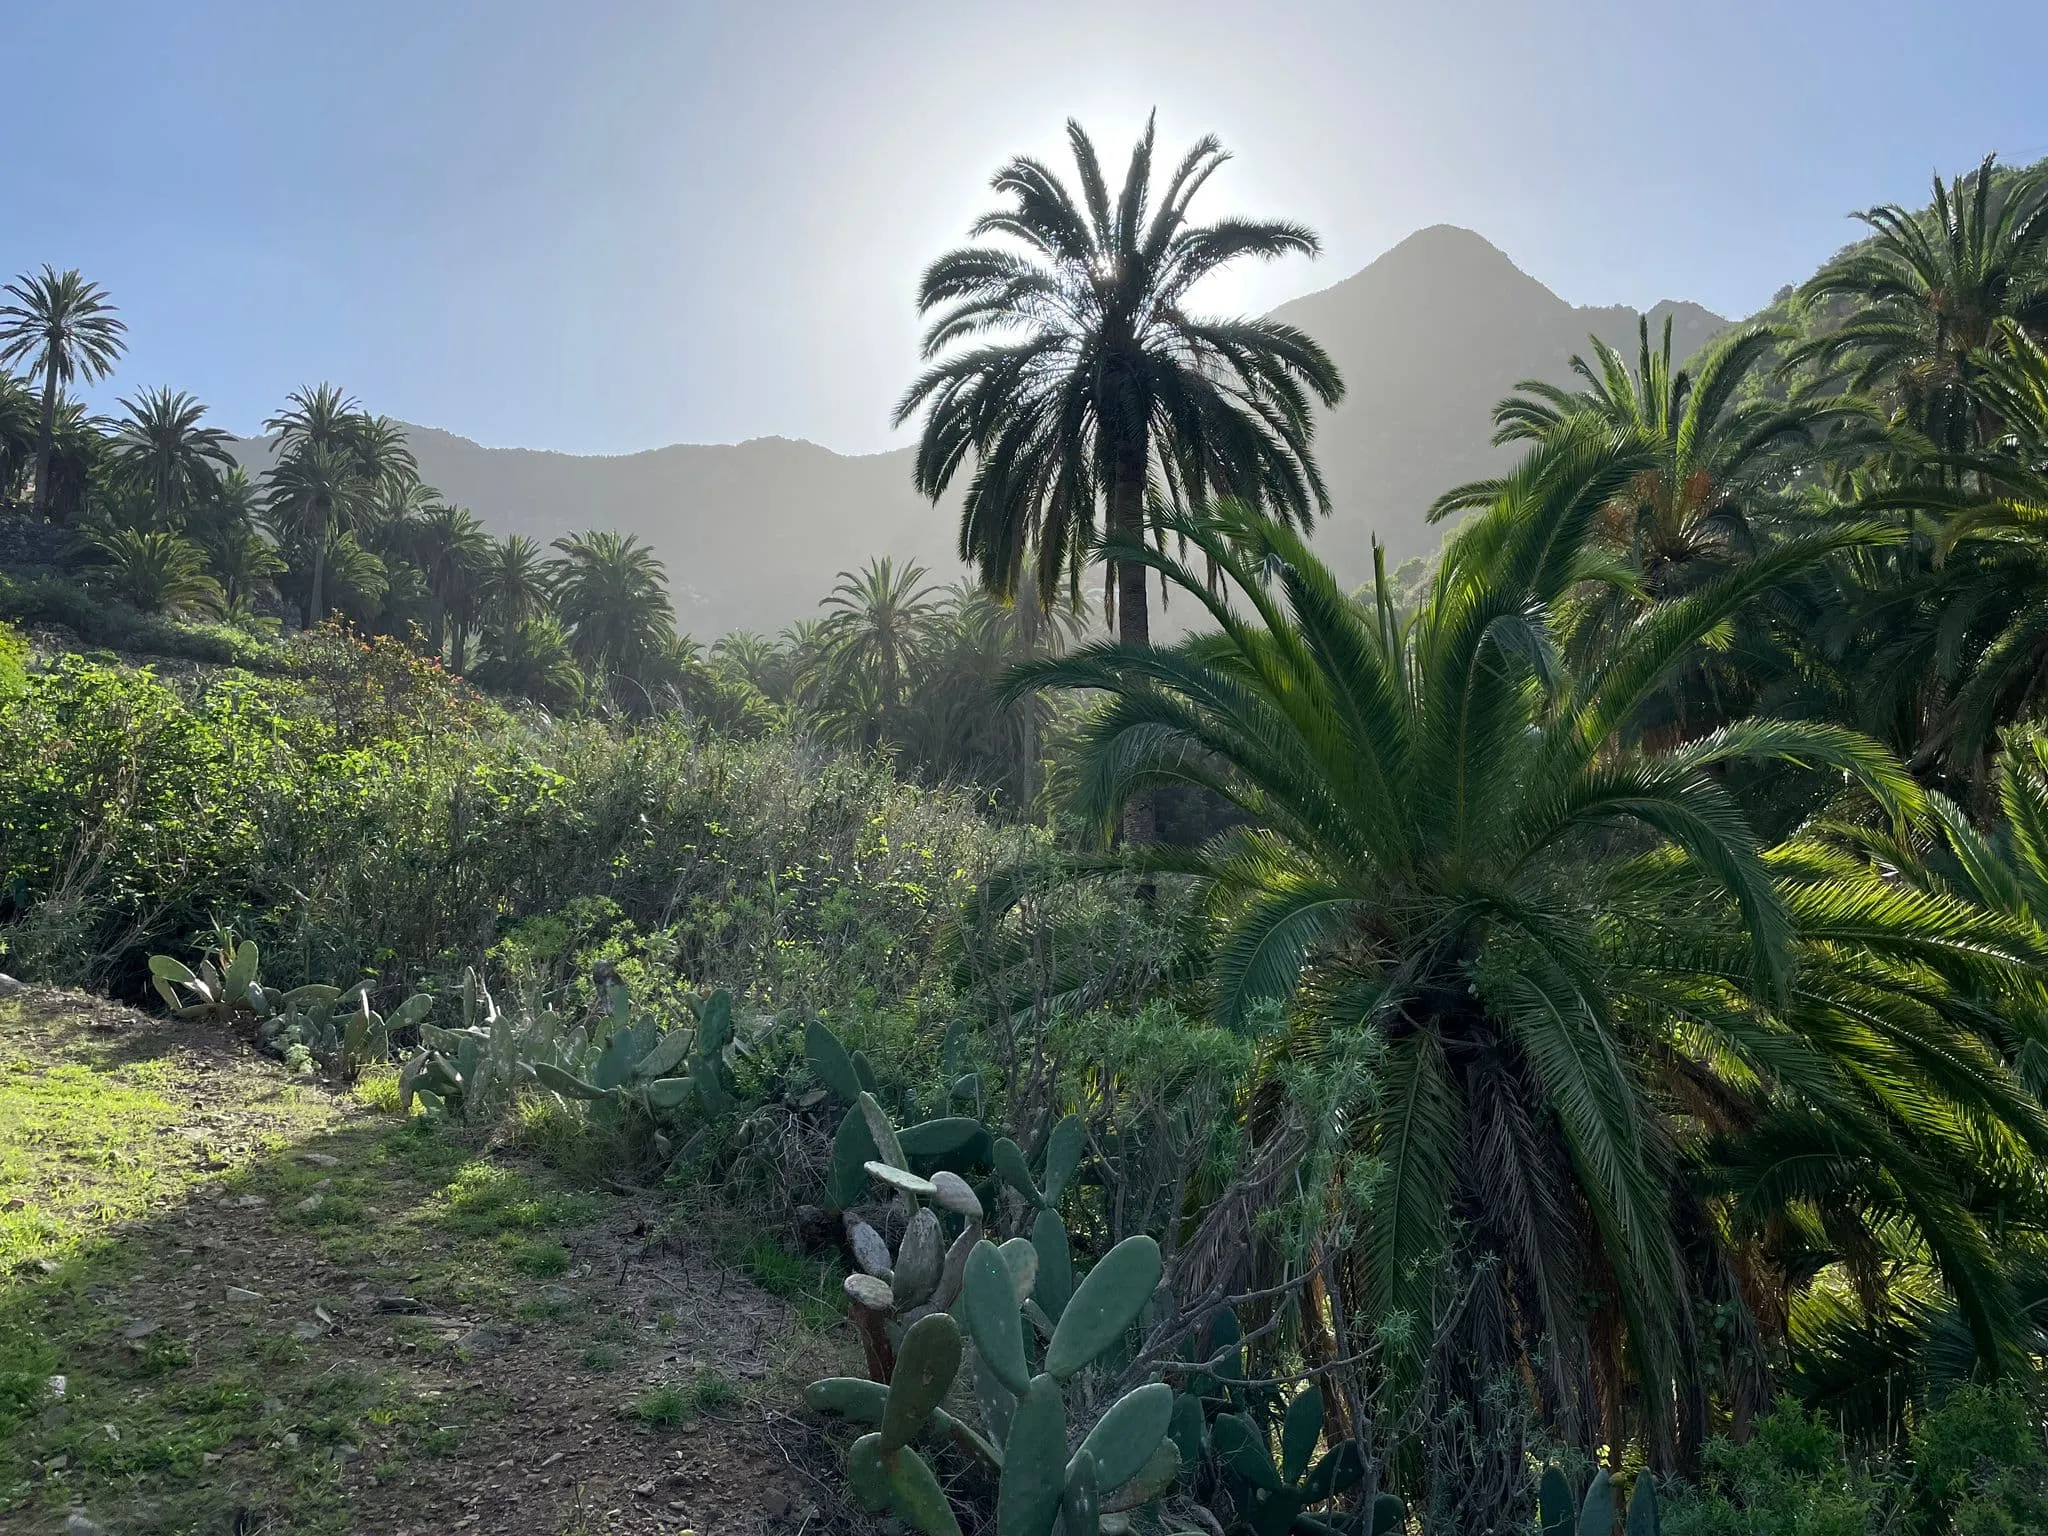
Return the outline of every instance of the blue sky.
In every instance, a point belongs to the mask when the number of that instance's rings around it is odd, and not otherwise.
[[[13,135],[0,212],[0,270],[77,265],[112,290],[132,334],[112,395],[164,383],[195,391],[228,427],[250,431],[292,386],[331,378],[379,410],[495,443],[602,453],[781,433],[856,452],[890,447],[889,408],[916,366],[915,275],[987,203],[986,176],[1010,152],[1057,153],[1063,119],[1078,114],[1117,160],[1154,104],[1166,146],[1215,130],[1238,157],[1206,194],[1209,210],[1287,214],[1320,230],[1327,256],[1226,279],[1207,299],[1220,310],[1258,309],[1348,275],[1418,226],[1468,224],[1574,303],[1649,303],[1672,296],[1746,313],[1850,239],[1849,209],[1924,196],[1931,171],[2048,155],[2048,6],[2034,0],[1728,3],[1117,3],[539,4],[526,0],[333,6],[0,1],[0,47]]]

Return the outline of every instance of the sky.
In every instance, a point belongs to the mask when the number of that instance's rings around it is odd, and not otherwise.
[[[74,265],[109,290],[129,327],[129,352],[94,404],[161,383],[194,392],[226,427],[249,433],[295,387],[329,379],[377,411],[496,444],[602,454],[781,434],[856,453],[898,446],[890,409],[918,367],[917,274],[992,203],[987,178],[1011,154],[1063,155],[1063,122],[1077,116],[1118,166],[1149,110],[1171,155],[1213,131],[1235,155],[1196,210],[1289,217],[1320,231],[1324,256],[1224,275],[1201,296],[1217,312],[1253,312],[1345,278],[1418,228],[1443,221],[1475,228],[1563,297],[1584,305],[1690,299],[1732,316],[1754,311],[1853,237],[1852,209],[1926,197],[1930,173],[2048,156],[2048,5],[2036,0],[1516,3],[1494,0],[942,3],[539,3],[535,0],[361,0],[349,6],[0,0],[0,68],[14,132],[0,197],[0,273]]]

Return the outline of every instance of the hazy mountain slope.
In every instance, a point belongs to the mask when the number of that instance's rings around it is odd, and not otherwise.
[[[638,533],[667,561],[683,627],[706,639],[736,626],[770,631],[812,612],[839,572],[882,552],[924,560],[941,580],[956,577],[954,512],[922,502],[909,487],[910,451],[849,458],[803,441],[769,438],[728,446],[679,445],[615,458],[484,447],[446,432],[416,427],[412,439],[424,478],[499,533],[522,532],[546,541],[569,531],[600,526]],[[1335,510],[1316,538],[1343,576],[1354,583],[1369,574],[1371,536],[1379,534],[1395,561],[1436,548],[1442,532],[1423,523],[1424,508],[1446,486],[1490,472],[1512,456],[1487,446],[1491,405],[1526,376],[1566,380],[1568,358],[1594,332],[1633,353],[1636,315],[1628,308],[1573,308],[1515,265],[1472,231],[1440,226],[1419,232],[1352,277],[1274,312],[1314,334],[1331,351],[1349,384],[1348,396],[1320,428],[1319,449]],[[1666,304],[1651,312],[1654,325],[1673,313],[1675,349],[1688,354],[1727,322],[1694,304]],[[266,444],[240,445],[253,472],[268,460]]]
[[[1273,317],[1301,327],[1331,351],[1347,382],[1347,396],[1319,427],[1318,454],[1335,506],[1317,541],[1347,580],[1363,580],[1370,570],[1370,538],[1377,532],[1394,562],[1436,549],[1443,532],[1422,520],[1428,504],[1448,486],[1492,473],[1513,460],[1513,451],[1489,448],[1490,410],[1520,380],[1534,376],[1565,383],[1571,354],[1588,352],[1587,335],[1596,333],[1634,358],[1638,315],[1628,307],[1580,308],[1567,304],[1476,233],[1438,225],[1416,233],[1346,281],[1278,308]],[[1650,312],[1654,339],[1668,313],[1672,316],[1674,354],[1689,355],[1729,322],[1696,305],[1664,303]]]
[[[446,431],[414,427],[410,438],[423,478],[451,501],[469,507],[495,534],[525,533],[545,543],[567,532],[606,527],[639,535],[658,550],[669,572],[680,624],[704,640],[734,628],[774,630],[813,611],[838,574],[882,553],[919,558],[946,580],[958,574],[951,514],[934,508],[911,489],[908,452],[848,457],[803,441],[767,437],[735,445],[680,445],[624,456],[585,456],[521,449],[487,448]],[[269,460],[267,444],[253,440],[236,446],[252,473]]]

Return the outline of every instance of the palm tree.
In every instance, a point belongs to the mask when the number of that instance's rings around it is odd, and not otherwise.
[[[1538,380],[1523,380],[1494,410],[1494,445],[1546,441],[1590,418],[1629,436],[1649,450],[1651,464],[1629,482],[1604,513],[1598,531],[1602,541],[1624,554],[1648,594],[1671,596],[1720,569],[1753,543],[1752,514],[1781,495],[1786,481],[1807,463],[1795,450],[1811,448],[1815,434],[1833,422],[1859,418],[1864,410],[1853,402],[1808,400],[1788,407],[1759,394],[1743,395],[1743,384],[1782,338],[1768,326],[1749,326],[1711,344],[1695,366],[1672,367],[1672,319],[1666,317],[1659,348],[1652,350],[1647,316],[1639,316],[1639,349],[1634,367],[1598,336],[1590,337],[1597,365],[1574,353],[1569,365],[1586,387],[1573,391]],[[1505,483],[1497,478],[1458,487],[1440,497],[1430,510],[1431,521],[1496,501]]]
[[[463,669],[468,631],[473,626],[493,548],[487,532],[467,508],[438,505],[429,508],[418,521],[409,546],[435,600],[432,642],[435,656],[442,656],[444,637],[452,644],[451,666],[458,671]]]
[[[1591,423],[1630,439],[1648,459],[1603,511],[1595,526],[1596,544],[1619,561],[1576,606],[1580,621],[1567,627],[1575,656],[1583,660],[1652,604],[1680,595],[1753,554],[1767,538],[1767,523],[1793,519],[1799,481],[1817,438],[1833,429],[1829,447],[1837,456],[1878,436],[1867,407],[1852,399],[1806,398],[1786,404],[1744,387],[1782,339],[1772,328],[1750,325],[1712,343],[1693,366],[1673,367],[1671,319],[1653,349],[1647,316],[1638,316],[1638,354],[1633,366],[1602,339],[1592,336],[1593,361],[1575,353],[1569,364],[1584,386],[1575,390],[1525,379],[1494,410],[1494,445],[1547,442]],[[1776,668],[1759,664],[1771,645],[1750,635],[1693,659],[1645,709],[1652,718],[1638,723],[1685,735],[1745,712]],[[1431,521],[1496,502],[1508,482],[1498,477],[1454,487],[1431,506]]]
[[[235,464],[228,446],[232,436],[222,429],[200,425],[207,408],[191,395],[162,388],[120,401],[126,416],[117,424],[119,462],[150,497],[153,518],[168,526],[181,527],[189,513],[217,491],[221,470]]]
[[[275,460],[266,475],[273,517],[304,545],[311,567],[306,612],[307,627],[319,622],[325,611],[324,577],[332,540],[397,497],[400,501],[417,481],[417,467],[401,426],[385,416],[369,416],[351,396],[325,382],[290,393],[284,410],[264,421],[265,432],[276,433]]]
[[[833,702],[823,711],[828,734],[868,748],[886,738],[904,705],[923,645],[927,626],[937,611],[932,588],[923,585],[927,571],[914,561],[898,567],[891,556],[871,560],[860,572],[843,571],[823,606],[825,612],[820,631],[822,646],[817,662],[822,670],[822,695]]]
[[[492,691],[521,696],[557,712],[573,708],[582,699],[583,681],[566,632],[551,614],[539,612],[502,624],[494,617],[486,629],[486,655],[470,676],[477,685]]]
[[[553,541],[558,557],[549,564],[557,614],[569,633],[575,657],[599,679],[634,677],[642,666],[661,654],[674,634],[674,617],[667,593],[665,569],[659,559],[633,535],[593,530]]]
[[[258,600],[275,592],[275,578],[287,568],[283,556],[253,525],[239,521],[222,525],[197,542],[215,579],[221,587],[225,603],[239,609],[251,609]]]
[[[266,518],[282,540],[294,543],[305,553],[311,570],[304,611],[306,628],[316,626],[326,614],[325,576],[332,547],[369,505],[369,488],[349,447],[304,439],[279,458],[266,473]]]
[[[204,553],[183,535],[167,530],[152,531],[118,528],[95,535],[93,542],[107,564],[99,579],[100,584],[144,613],[218,612],[223,602],[222,589],[207,572]]]
[[[31,377],[40,373],[43,383],[33,502],[37,515],[47,514],[49,466],[56,427],[60,388],[80,378],[93,383],[109,374],[124,348],[124,327],[103,289],[83,279],[77,268],[59,273],[46,264],[39,276],[22,275],[3,290],[15,301],[0,307],[0,366],[27,361]]]
[[[33,472],[39,441],[39,421],[35,399],[29,388],[12,374],[0,368],[0,506],[12,503],[24,482]]]
[[[1013,201],[976,221],[974,237],[999,236],[1020,246],[971,245],[938,258],[920,283],[919,311],[932,317],[923,350],[934,362],[898,403],[897,424],[925,411],[914,474],[919,491],[936,501],[971,455],[976,465],[963,505],[959,550],[993,592],[1008,596],[1033,552],[1042,599],[1075,587],[1101,526],[1124,545],[1143,543],[1150,506],[1202,507],[1213,494],[1233,496],[1284,521],[1305,524],[1328,503],[1312,454],[1312,399],[1332,405],[1343,392],[1336,366],[1310,337],[1277,321],[1196,317],[1185,306],[1195,284],[1238,259],[1317,253],[1317,236],[1299,224],[1235,219],[1190,224],[1190,204],[1228,157],[1213,137],[1197,141],[1152,203],[1154,128],[1148,120],[1114,204],[1091,140],[1076,122],[1067,126],[1081,192],[1079,200],[1043,162],[1020,156],[996,173],[992,188]],[[1109,562],[1104,604],[1124,641],[1142,646],[1150,635],[1144,570]],[[1142,805],[1128,830],[1134,840],[1150,840]]]
[[[1745,1104],[1795,1091],[1850,1162],[1887,1181],[1895,1220],[1916,1229],[1960,1298],[1988,1360],[2007,1358],[2009,1300],[1956,1182],[1951,1126],[1984,1114],[2040,1145],[2048,1126],[1962,1032],[1937,984],[1842,973],[1834,936],[1871,929],[1909,971],[1912,953],[1984,957],[2020,979],[2036,961],[2024,943],[1899,906],[1881,879],[1814,878],[1798,856],[1765,849],[1721,775],[1741,760],[1788,760],[1863,787],[1895,816],[1918,807],[1915,784],[1876,744],[1836,726],[1750,719],[1674,750],[1647,750],[1623,731],[1640,702],[1709,633],[1777,583],[1874,531],[1838,526],[1770,550],[1648,613],[1583,675],[1562,665],[1555,616],[1580,574],[1599,514],[1652,460],[1588,424],[1542,445],[1448,552],[1427,602],[1405,626],[1383,581],[1369,610],[1349,600],[1295,531],[1239,510],[1166,524],[1204,557],[1228,591],[1161,549],[1120,544],[1112,555],[1152,566],[1205,610],[1217,630],[1172,650],[1101,643],[1026,670],[1019,685],[1095,689],[1108,700],[1084,736],[1076,808],[1106,830],[1131,798],[1166,784],[1201,784],[1246,818],[1200,850],[1142,849],[1129,861],[1155,877],[1192,876],[1220,923],[1213,983],[1222,1022],[1240,1027],[1261,1000],[1296,999],[1294,1052],[1370,1061],[1375,1091],[1317,1111],[1340,1162],[1365,1154],[1381,1169],[1350,1213],[1360,1232],[1342,1276],[1352,1313],[1394,1330],[1398,1376],[1457,1367],[1440,1385],[1478,1415],[1497,1372],[1537,1382],[1556,1431],[1578,1444],[1625,1443],[1616,1373],[1633,1363],[1648,1439],[1661,1462],[1704,1430],[1691,1307],[1719,1303],[1754,1321],[1726,1266],[1691,1269],[1688,1242],[1722,1228],[1677,1176],[1702,1080]],[[1447,1352],[1431,1353],[1427,1329],[1444,1260],[1467,1277]],[[1870,1006],[1873,985],[1900,1008]]]
[[[1982,445],[1995,425],[1975,397],[1979,357],[1993,344],[1996,321],[2008,317],[2039,333],[2048,320],[2048,166],[2003,176],[1988,155],[1972,178],[1934,176],[1932,208],[1923,214],[1888,204],[1855,215],[1876,232],[1806,282],[1799,294],[1808,305],[1846,299],[1858,305],[1843,323],[1794,350],[1789,361],[1813,363],[1823,374],[1846,369],[1851,389],[1888,388],[1908,420],[1944,448],[1957,451]]]
[[[1861,499],[1862,508],[1924,514],[1930,519],[1925,566],[1910,580],[1865,595],[1886,632],[1879,663],[1898,671],[1897,658],[1909,643],[1934,654],[1941,674],[1936,717],[1928,723],[1928,748],[1956,762],[1964,779],[1975,779],[2000,724],[2035,711],[2048,680],[2048,517],[2048,350],[2013,319],[2001,319],[1993,329],[1990,347],[1969,359],[1973,400],[2002,427],[2000,437],[1979,451],[1925,455],[1920,462],[1940,473],[1909,473]]]
[[[552,597],[544,560],[538,541],[515,533],[492,547],[484,562],[480,582],[480,601],[495,625],[515,626],[546,611]]]

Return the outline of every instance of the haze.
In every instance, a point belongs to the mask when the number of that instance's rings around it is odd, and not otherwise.
[[[1294,216],[1325,236],[1325,259],[1246,273],[1206,296],[1216,308],[1258,310],[1337,282],[1417,228],[1442,221],[1477,228],[1567,300],[1586,305],[1692,299],[1723,315],[1750,313],[1852,236],[1845,212],[1883,200],[1922,201],[1929,172],[1964,170],[1991,148],[2015,164],[2048,154],[2048,130],[2029,71],[2048,42],[2048,10],[2033,4],[1668,6],[1380,5],[545,5],[516,3],[304,9],[249,5],[0,6],[0,35],[18,132],[64,151],[13,157],[0,270],[78,266],[111,290],[129,324],[130,353],[95,403],[159,382],[194,391],[233,429],[249,433],[291,387],[332,378],[377,410],[493,443],[602,453],[783,434],[858,453],[897,445],[887,413],[916,364],[915,275],[987,203],[986,176],[1010,152],[1056,152],[1063,118],[1078,114],[1119,157],[1146,106],[1157,104],[1166,147],[1215,130],[1236,154],[1209,207]],[[1847,84],[1885,111],[1842,111]]]

